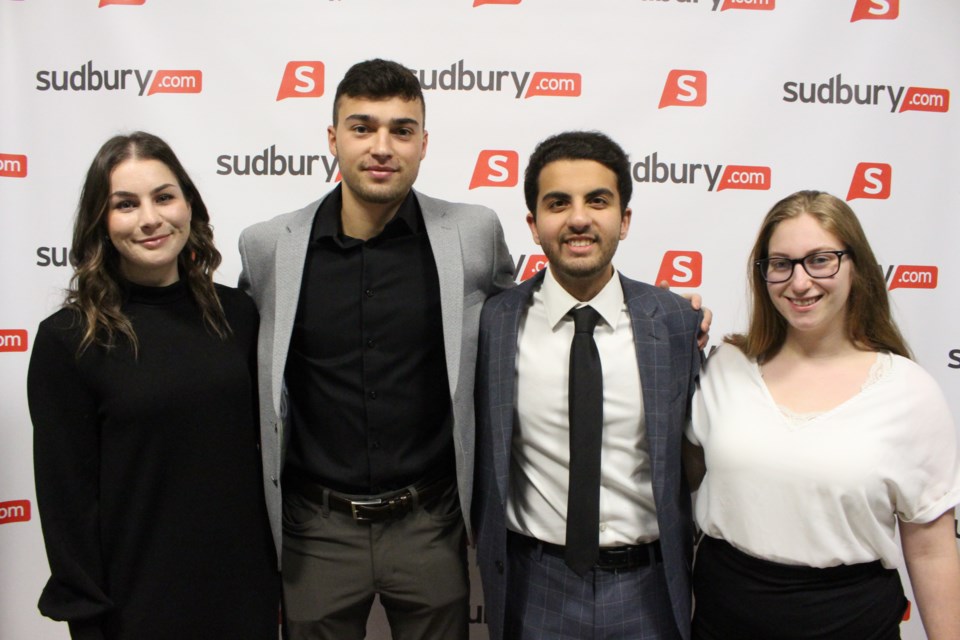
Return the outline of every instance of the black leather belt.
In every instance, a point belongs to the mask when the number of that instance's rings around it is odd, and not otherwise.
[[[626,570],[644,567],[656,562],[662,562],[662,555],[659,540],[648,543],[637,545],[628,545],[613,547],[600,547],[599,552],[599,558],[594,568],[604,570]],[[542,553],[563,559],[565,552],[565,546],[546,542],[514,532],[509,532],[512,542],[522,548],[529,550],[540,550]]]
[[[448,475],[442,478],[417,485],[412,485],[399,490],[377,495],[365,496],[344,494],[309,482],[285,480],[283,488],[317,503],[322,507],[350,515],[358,523],[382,522],[401,518],[418,507],[428,504],[438,498],[453,485],[454,479]]]

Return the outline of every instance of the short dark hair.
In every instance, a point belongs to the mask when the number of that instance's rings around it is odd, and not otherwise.
[[[622,213],[626,210],[632,194],[633,187],[628,156],[620,146],[605,134],[595,131],[570,131],[554,135],[540,142],[531,155],[524,175],[524,192],[526,204],[530,213],[535,216],[538,197],[538,181],[540,173],[547,164],[561,160],[591,160],[599,163],[608,168],[616,175]]]
[[[408,101],[419,100],[423,108],[425,120],[425,102],[419,81],[412,71],[397,62],[377,58],[357,63],[349,68],[337,87],[333,105],[333,124],[337,125],[340,98],[344,96],[356,98],[383,99],[398,97]]]

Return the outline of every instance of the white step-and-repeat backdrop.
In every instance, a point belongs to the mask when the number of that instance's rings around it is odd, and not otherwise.
[[[143,128],[170,142],[205,196],[225,260],[217,280],[234,285],[241,268],[235,245],[243,227],[310,202],[335,184],[339,170],[325,143],[334,87],[351,63],[374,57],[396,58],[414,71],[425,88],[430,147],[416,186],[435,197],[486,204],[499,212],[521,280],[544,264],[526,229],[520,175],[536,142],[565,129],[600,129],[619,141],[631,156],[635,182],[633,227],[615,262],[625,274],[648,281],[669,279],[678,290],[697,289],[715,312],[714,339],[745,326],[745,260],[762,216],[777,199],[801,188],[820,188],[847,199],[861,218],[886,275],[897,316],[920,362],[943,386],[955,415],[960,416],[960,331],[958,327],[960,208],[960,126],[949,96],[960,84],[960,3],[937,0],[317,0],[0,0],[0,271],[2,278],[0,321],[0,637],[21,640],[67,638],[65,625],[44,620],[35,605],[48,573],[35,506],[25,379],[33,331],[58,306],[70,275],[67,246],[82,177],[97,148],[112,134]],[[476,639],[485,637],[479,591],[472,604]],[[924,638],[916,615],[902,627],[908,640]],[[370,637],[389,637],[376,614]]]

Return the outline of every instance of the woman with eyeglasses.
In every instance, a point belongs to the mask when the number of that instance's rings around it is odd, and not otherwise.
[[[931,640],[960,638],[960,559],[955,538],[954,507],[960,500],[960,460],[956,430],[943,394],[930,375],[915,363],[891,315],[883,276],[856,216],[843,200],[822,192],[800,191],[776,203],[764,219],[750,259],[752,313],[747,334],[730,336],[707,362],[694,402],[686,455],[692,487],[701,482],[694,512],[703,534],[694,569],[694,639],[829,639],[857,640],[897,638],[907,604],[897,571],[903,554],[926,632]]]

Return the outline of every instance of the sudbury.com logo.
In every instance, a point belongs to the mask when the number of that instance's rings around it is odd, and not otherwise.
[[[774,11],[775,7],[775,0],[713,0],[712,11],[725,11],[733,9],[746,10]]]
[[[658,285],[665,283],[671,287],[699,287],[702,281],[702,254],[697,251],[683,251],[671,250],[664,253],[656,279],[653,282]]]
[[[324,92],[324,73],[325,69],[323,61],[290,61],[286,65],[276,99],[278,101],[289,98],[312,98],[321,97]]]
[[[872,19],[877,20],[884,19],[889,20],[896,19],[899,14],[899,0],[857,0],[850,22]],[[773,11],[776,7],[776,0],[712,0],[712,11],[744,10],[761,11]],[[519,3],[519,0],[475,0],[475,4],[505,4]],[[691,3],[696,4],[699,0],[675,0],[679,3]],[[659,0],[663,2],[668,0]]]
[[[857,0],[850,21],[853,22],[861,20],[893,20],[898,18],[899,14],[899,0]]]
[[[885,163],[861,162],[856,166],[846,199],[851,200],[860,198],[867,199],[886,199],[890,196],[892,181],[892,165]]]
[[[651,183],[696,184],[699,176],[701,185],[706,181],[708,191],[719,191],[731,189],[746,190],[769,190],[771,186],[771,168],[767,166],[753,165],[731,165],[679,162],[662,162],[657,151],[632,164],[633,179],[639,183]]]
[[[275,143],[254,154],[220,154],[216,160],[218,175],[290,176],[305,176],[322,175],[328,184],[340,180],[339,165],[336,157],[323,154],[297,154],[278,152]],[[324,94],[325,67],[323,61],[288,61],[285,67],[275,101],[293,98],[317,98]]]
[[[775,7],[775,0],[712,0],[712,11],[718,10],[723,11],[733,9],[772,11]],[[516,5],[520,4],[522,0],[474,0],[473,5],[475,7],[482,5]],[[676,0],[676,2],[684,4],[697,4],[699,0]],[[665,2],[669,0],[658,0],[661,2]]]
[[[670,71],[666,80],[658,108],[674,106],[701,107],[705,105],[707,100],[707,76],[704,71],[696,70],[675,70]]]
[[[194,94],[202,92],[202,70],[182,70],[162,69],[156,70],[124,69],[97,69],[92,60],[73,70],[39,70],[36,74],[36,91],[73,91],[77,92],[94,91],[122,91],[130,88],[138,90],[138,96],[160,94]]]
[[[960,369],[960,349],[953,349],[948,352],[948,357],[950,361],[947,366],[952,369]],[[957,529],[957,537],[960,538],[960,524],[958,524]]]
[[[861,162],[855,168],[846,199],[849,201],[855,199],[889,199],[892,185],[892,167],[889,163]],[[938,277],[938,267],[927,265],[889,265],[885,267],[880,266],[890,291],[901,288],[924,289],[932,289],[937,287]]]
[[[322,154],[292,154],[278,153],[275,144],[255,154],[223,154],[218,156],[216,160],[218,167],[216,171],[217,175],[229,175],[280,176],[284,175],[303,176],[322,175],[327,183],[340,181],[339,165],[336,157]]]
[[[12,523],[29,521],[31,517],[31,503],[27,500],[10,501],[0,502],[0,525]]]
[[[469,186],[470,190],[480,187],[512,187],[518,185],[519,171],[519,153],[514,150],[482,150],[479,154]]]
[[[515,98],[541,96],[576,97],[581,95],[582,79],[579,73],[562,72],[501,70],[486,70],[469,68],[462,59],[446,68],[438,69],[410,69],[419,80],[423,90],[462,91],[491,91],[495,92],[512,91]]]
[[[930,265],[902,265],[894,265],[880,266],[890,291],[901,288],[916,289],[937,289],[938,277],[938,267]]]
[[[520,254],[515,266],[514,279],[517,283],[525,281],[534,276],[546,266],[548,262],[546,256],[542,254]]]
[[[27,174],[27,156],[25,155],[0,153],[0,177],[24,178]]]
[[[672,288],[688,288],[701,286],[702,278],[702,256],[700,252],[694,251],[672,251],[666,251],[662,259],[660,268],[654,282],[659,285],[665,283]],[[542,254],[521,254],[515,266],[514,278],[516,282],[522,282],[534,276],[548,264],[546,256]]]
[[[650,183],[697,184],[698,177],[701,185],[705,183],[708,191],[720,191],[732,189],[745,190],[769,190],[771,186],[771,168],[767,166],[751,165],[713,165],[704,163],[662,162],[657,151],[646,156],[640,161],[633,163],[631,168],[633,180],[639,183]],[[517,185],[519,176],[519,156],[515,150],[482,150],[477,159],[469,188],[488,187],[511,187]]]
[[[410,69],[424,90],[463,91],[515,91],[515,98],[539,96],[558,96],[575,97],[581,95],[581,76],[577,73],[538,72],[501,70],[480,70],[467,68],[463,59],[443,69]],[[289,61],[286,66],[276,100],[299,97],[321,97],[324,92],[324,63],[320,61]]]
[[[22,329],[0,329],[0,352],[23,352],[27,351],[28,345],[27,331]]]
[[[945,113],[949,111],[950,93],[949,89],[911,86],[907,87],[894,85],[847,83],[840,72],[823,82],[810,82],[788,81],[783,84],[783,101],[789,103],[824,104],[849,105],[889,106],[891,113],[913,111]]]

